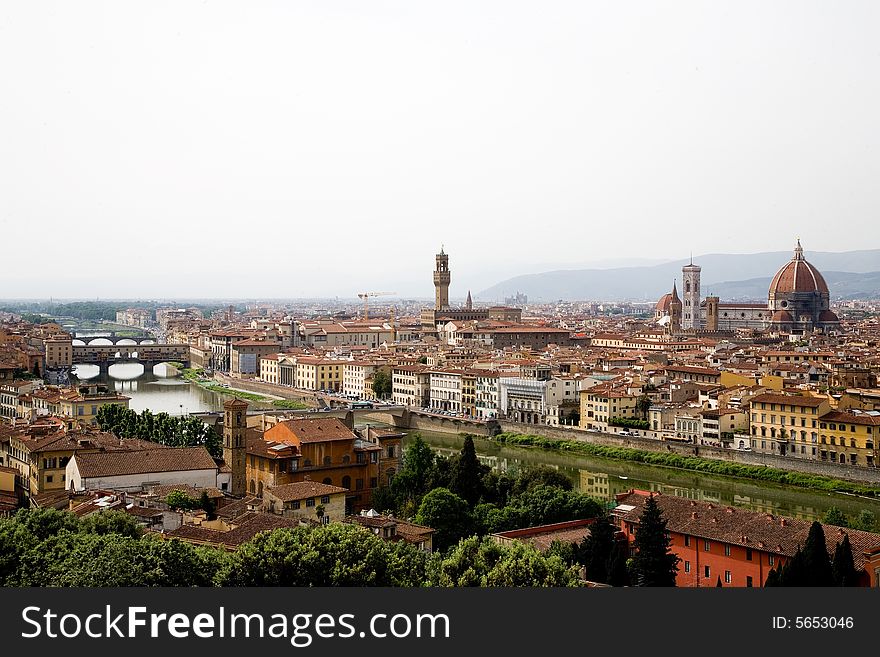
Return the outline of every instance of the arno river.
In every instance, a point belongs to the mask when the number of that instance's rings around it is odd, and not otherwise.
[[[809,519],[819,518],[831,506],[837,506],[849,515],[856,515],[863,509],[869,509],[880,518],[880,501],[835,494],[829,494],[747,480],[713,476],[641,464],[527,448],[505,446],[486,440],[475,440],[476,448],[482,461],[500,471],[515,471],[537,465],[547,465],[557,469],[572,480],[576,489],[611,502],[615,494],[633,488],[654,490],[689,498]],[[143,372],[143,366],[135,364],[113,365],[109,377],[99,377],[97,366],[80,366],[77,372],[81,381],[95,381],[103,383],[131,398],[131,409],[176,414],[220,410],[225,396],[206,390],[177,376],[164,376],[164,366],[156,366],[155,372]],[[422,432],[423,438],[439,453],[448,455],[460,450],[463,439],[457,435]],[[270,403],[251,403],[252,408],[272,408]]]

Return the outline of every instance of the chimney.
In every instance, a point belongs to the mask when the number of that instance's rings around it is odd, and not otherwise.
[[[311,479],[310,475],[306,474],[305,476],[304,474],[304,481],[306,481],[310,482],[311,480]]]
[[[697,519],[698,518],[698,514],[696,512],[692,512],[691,514],[691,518],[693,519]]]
[[[787,526],[788,523],[787,522],[785,518],[780,518],[780,526]]]

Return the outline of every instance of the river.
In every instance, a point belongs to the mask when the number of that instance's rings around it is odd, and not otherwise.
[[[686,498],[809,520],[820,519],[831,506],[836,506],[852,517],[864,509],[871,510],[880,520],[880,501],[839,494],[834,494],[763,482],[711,475],[626,461],[579,455],[535,448],[509,446],[482,439],[474,439],[479,460],[497,471],[513,472],[540,465],[547,465],[566,475],[573,483],[576,490],[610,502],[614,501],[614,495],[633,488],[654,491]],[[422,438],[437,452],[446,455],[458,453],[464,441],[463,436],[421,431]]]
[[[631,462],[530,448],[508,446],[476,438],[475,445],[481,461],[499,471],[515,471],[539,465],[549,465],[570,478],[576,490],[612,502],[615,494],[633,488],[656,491],[688,498],[807,519],[818,519],[832,506],[840,507],[847,515],[855,516],[863,509],[868,509],[880,518],[880,500],[825,493],[769,483],[703,474]],[[165,412],[174,415],[220,410],[228,396],[207,390],[180,377],[173,368],[159,365],[148,373],[138,363],[112,365],[109,375],[100,376],[97,366],[78,366],[75,371],[80,381],[99,381],[130,397],[130,408],[139,411]],[[463,436],[422,431],[423,438],[438,453],[449,455],[461,450]],[[253,409],[272,408],[271,403],[250,403]]]

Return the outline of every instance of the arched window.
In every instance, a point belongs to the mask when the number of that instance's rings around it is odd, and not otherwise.
[[[395,476],[396,472],[397,471],[393,468],[389,468],[386,472],[386,476],[387,484],[390,485],[394,476]]]
[[[263,491],[263,483],[264,482],[260,481],[258,487],[258,491],[257,495],[260,497],[262,497]]]
[[[351,477],[347,475],[342,478],[341,483],[342,488],[351,489]]]
[[[348,454],[344,454],[342,458],[342,463],[344,464],[348,464],[350,461],[350,457]]]
[[[254,479],[250,481],[249,489],[251,494],[255,494],[256,490],[256,485]]]
[[[331,465],[332,461],[331,457],[329,456],[325,456],[323,459],[323,464],[326,465]]]
[[[312,466],[312,461],[309,459],[305,459],[303,465],[305,466],[303,467],[308,467]]]
[[[332,479],[329,477],[327,477],[323,479],[322,483],[326,485],[332,485]]]

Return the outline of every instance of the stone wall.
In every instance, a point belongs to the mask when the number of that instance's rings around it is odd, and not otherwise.
[[[556,439],[573,440],[614,447],[622,447],[659,452],[674,453],[685,456],[696,456],[750,465],[757,465],[826,476],[847,480],[871,483],[880,483],[880,468],[868,468],[818,461],[790,458],[755,452],[684,444],[638,437],[631,437],[585,431],[580,429],[544,426],[501,421],[499,425],[502,432],[530,434]]]

